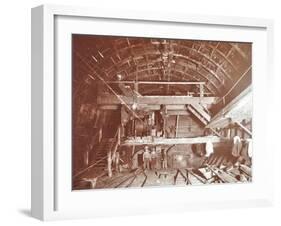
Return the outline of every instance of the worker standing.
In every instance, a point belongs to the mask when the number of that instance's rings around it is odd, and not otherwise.
[[[151,154],[150,154],[148,146],[145,146],[145,149],[143,155],[143,165],[144,169],[149,169],[149,165],[151,160]]]
[[[161,157],[162,165],[162,169],[167,169],[167,155],[166,150],[162,150]]]
[[[153,171],[156,167],[156,161],[157,155],[154,147],[151,153],[151,168]]]

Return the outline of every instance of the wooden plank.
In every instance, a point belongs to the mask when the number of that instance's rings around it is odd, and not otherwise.
[[[185,138],[162,138],[154,137],[153,141],[150,137],[144,137],[141,139],[142,138],[129,139],[122,142],[121,145],[163,145],[182,144],[191,144],[206,143],[209,141],[211,141],[213,143],[223,142],[227,142],[229,140],[215,136],[202,136],[204,137]]]
[[[196,104],[191,104],[193,108],[195,108],[196,111],[198,111],[198,113],[202,115],[208,122],[210,121],[211,117],[203,108],[199,103],[194,103]]]
[[[189,114],[186,108],[186,105],[166,105],[167,113],[168,114],[172,115],[176,112],[179,112],[179,114],[188,115],[190,115]],[[138,104],[138,109],[141,110],[160,110],[161,106],[159,105],[154,105],[142,104]],[[100,105],[102,104],[98,105],[98,108],[104,110],[116,110],[120,109],[120,105],[116,104],[110,105]]]
[[[228,126],[232,121],[231,122],[231,118],[221,117],[223,118],[217,119],[218,120],[212,122],[212,123],[207,125],[206,128],[224,128]]]
[[[225,183],[234,183],[239,182],[238,180],[226,172],[224,172],[224,171],[217,168],[218,167],[207,166],[212,172],[220,178],[220,180],[221,180]]]
[[[245,131],[248,135],[252,136],[252,132],[240,123],[237,121],[234,122]]]
[[[217,132],[217,131],[212,128],[209,129],[216,135],[220,137],[224,137]]]
[[[208,123],[208,121],[197,112],[194,108],[194,107],[191,106],[193,105],[188,105],[187,108],[193,115],[197,118],[205,125],[209,124]]]
[[[241,164],[239,168],[240,168],[240,170],[246,174],[251,177],[252,176],[252,172],[251,168],[245,165]]]
[[[202,98],[204,95],[204,84],[200,84],[200,97]]]
[[[212,104],[216,101],[216,97],[206,97],[200,98],[200,97],[178,96],[143,96],[134,98],[121,95],[117,96],[107,94],[109,95],[106,95],[98,96],[97,101],[98,104],[104,105],[108,105],[121,104],[121,100],[123,100],[126,104],[131,105],[135,102],[139,104],[160,105],[180,105],[191,104],[195,104],[200,102],[206,104]]]
[[[179,117],[178,113],[176,116],[176,133],[175,137],[177,137],[178,133]]]
[[[167,115],[177,115],[179,116],[182,115],[180,116],[185,115],[191,115],[190,112],[189,112],[185,110],[168,110],[167,113]]]

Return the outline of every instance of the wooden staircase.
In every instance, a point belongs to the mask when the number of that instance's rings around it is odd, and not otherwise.
[[[113,146],[115,142],[116,142],[114,138],[103,138],[102,140],[96,148],[95,153],[94,163],[95,162],[97,162],[97,164],[95,164],[94,168],[106,168],[107,162],[107,153]]]
[[[204,107],[199,103],[192,103],[194,104],[189,104],[187,105],[187,109],[198,119],[205,125],[206,125],[210,122],[211,118],[211,117]]]

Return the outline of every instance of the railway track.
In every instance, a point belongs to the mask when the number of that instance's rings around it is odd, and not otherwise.
[[[145,173],[142,169],[137,169],[133,174],[123,180],[118,184],[114,187],[117,188],[134,187],[143,187],[145,184],[147,179],[147,175]],[[136,182],[136,179],[140,177],[140,175],[144,175],[143,180],[141,180],[141,183]],[[135,182],[137,183],[134,183]]]

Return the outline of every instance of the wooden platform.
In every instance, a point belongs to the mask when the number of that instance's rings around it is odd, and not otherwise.
[[[125,140],[120,144],[122,145],[163,145],[182,144],[191,144],[206,143],[209,141],[211,141],[213,143],[223,142],[227,142],[229,140],[216,136],[202,136],[204,137],[184,138],[170,138],[154,137],[153,139],[150,137],[144,137],[142,138],[138,137]]]

